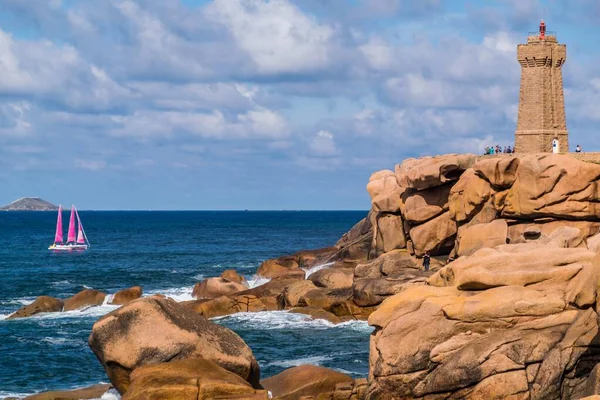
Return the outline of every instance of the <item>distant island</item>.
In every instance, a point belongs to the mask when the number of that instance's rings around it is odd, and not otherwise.
[[[25,197],[14,201],[4,207],[0,207],[0,211],[54,211],[58,210],[58,206],[48,202],[38,197]]]

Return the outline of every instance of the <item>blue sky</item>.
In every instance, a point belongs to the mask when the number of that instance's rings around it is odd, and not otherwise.
[[[600,69],[600,3],[596,0],[455,0],[168,0],[0,0],[0,204],[25,196],[40,196],[54,203],[73,204],[89,209],[368,209],[370,205],[365,186],[372,171],[392,168],[404,158],[453,152],[479,152],[488,144],[511,144],[516,122],[520,71],[516,58],[516,45],[526,40],[527,32],[536,30],[541,16],[568,48],[568,58],[563,70],[568,124],[572,145],[581,144],[585,151],[600,151]]]

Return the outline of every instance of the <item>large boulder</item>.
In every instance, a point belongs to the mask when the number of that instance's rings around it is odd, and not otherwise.
[[[274,376],[261,381],[262,386],[272,393],[273,397],[279,400],[296,400],[304,396],[316,396],[327,393],[334,392],[338,384],[344,383],[349,384],[353,382],[352,378],[342,373],[318,366],[308,365],[302,365],[296,367],[290,368]]]
[[[414,247],[414,251],[417,256],[422,256],[426,251],[433,255],[440,255],[449,254],[454,246],[457,230],[456,222],[451,219],[449,213],[447,212],[423,224],[413,227],[410,231],[410,235]]]
[[[248,283],[246,279],[242,276],[238,274],[235,270],[231,269],[227,269],[221,274],[221,278],[227,279],[228,280],[242,285],[246,287],[248,287]]]
[[[91,289],[86,289],[64,300],[64,304],[63,311],[67,311],[79,309],[81,308],[95,306],[103,304],[106,294],[97,290]]]
[[[375,218],[373,241],[371,248],[371,255],[376,257],[381,254],[397,249],[406,247],[406,241],[402,218],[400,214],[378,213]]]
[[[318,287],[334,289],[348,288],[352,286],[354,272],[352,269],[334,268],[325,268],[311,274],[308,279],[314,283]]]
[[[206,359],[197,358],[186,359],[151,365],[145,365],[136,369],[131,375],[131,383],[122,400],[170,399],[187,400],[235,399],[258,400],[268,400],[267,392],[263,390],[257,390],[239,376]]]
[[[355,279],[366,278],[376,278],[398,274],[408,269],[413,269],[417,270],[421,268],[416,258],[408,253],[408,251],[404,249],[398,249],[385,253],[374,259],[357,265],[354,270]]]
[[[212,277],[194,285],[192,296],[199,299],[211,299],[240,292],[245,290],[248,288],[242,284],[234,282],[224,278],[218,277]]]
[[[63,305],[63,301],[49,296],[39,296],[35,301],[28,305],[26,305],[20,308],[15,312],[8,316],[6,319],[11,319],[29,317],[39,313],[56,312],[62,311]]]
[[[309,306],[323,309],[332,312],[335,306],[339,305],[352,298],[352,288],[338,289],[332,289],[318,288],[309,291],[303,295],[299,301],[299,306]]]
[[[448,201],[449,195],[452,185],[448,184],[424,190],[420,190],[410,189],[405,191],[402,196],[402,215],[405,220],[412,224],[421,224],[439,215],[448,210]]]
[[[222,368],[218,365],[208,360],[197,358],[188,359],[153,365],[148,365],[138,368],[133,372],[131,385],[123,397],[124,400],[166,399],[191,400],[233,399],[260,400],[268,400],[267,391],[254,389],[251,385],[237,375]]]
[[[206,318],[212,318],[234,314],[240,312],[255,312],[268,311],[269,307],[260,299],[255,296],[249,295],[239,295],[237,296],[222,296],[206,301],[201,300],[181,302],[182,305],[193,310]]]
[[[121,290],[116,293],[111,300],[110,304],[119,305],[123,305],[141,297],[143,292],[143,291],[141,286],[135,286],[130,288]]]
[[[98,384],[90,386],[76,389],[61,391],[48,391],[25,397],[24,400],[77,400],[98,399],[108,391],[112,386],[108,384]]]
[[[549,242],[547,241],[554,240],[556,244],[565,247],[576,247],[581,246],[586,239],[598,233],[600,229],[600,222],[590,221],[575,221],[563,220],[545,219],[513,224],[509,225],[508,230],[509,243],[517,244],[530,242],[532,240]],[[538,234],[533,234],[535,230]]]
[[[477,175],[473,169],[469,169],[461,176],[458,182],[454,185],[450,191],[448,198],[450,218],[458,222],[462,222],[470,220],[480,212],[489,199],[493,196],[495,192],[491,187],[490,183]]]
[[[295,275],[300,272],[313,266],[325,263],[338,256],[339,252],[346,251],[356,243],[347,237],[348,241],[343,240],[344,236],[338,243],[342,242],[341,247],[331,247],[312,250],[306,250],[300,251],[291,255],[287,255],[264,261],[259,267],[256,273],[257,275],[268,278],[274,278],[289,275]],[[359,242],[364,239],[357,239]]]
[[[471,167],[476,162],[476,156],[471,154],[449,154],[435,157],[424,157],[416,159],[413,158],[404,160],[401,164],[396,166],[395,173],[399,186],[406,188],[421,190],[441,185],[450,182],[457,181],[464,171]]]
[[[587,249],[569,249],[530,243],[499,246],[495,249],[484,248],[467,257],[462,257],[446,266],[429,279],[429,285],[411,287],[385,300],[369,318],[369,324],[376,328],[371,338],[369,389],[367,399],[425,398],[512,398],[517,399],[580,398],[589,375],[600,356],[598,344],[598,318],[595,309],[598,296],[597,282],[600,276],[600,258]]]
[[[479,249],[484,248],[491,248],[508,243],[507,242],[508,234],[508,226],[505,220],[499,219],[489,223],[479,224],[471,226],[459,233],[457,254],[460,256],[465,255],[470,255]]]
[[[368,278],[355,281],[353,287],[353,302],[360,307],[376,306],[383,302],[386,298],[401,292],[409,287],[416,285],[423,285],[432,273],[418,270],[411,269],[402,274],[398,274],[392,277]]]
[[[600,220],[600,165],[580,161],[567,155],[547,154],[549,155],[531,155],[522,157],[516,171],[516,178],[506,197],[502,211],[502,216],[510,218],[537,218],[546,217],[575,219]]]
[[[297,307],[301,298],[309,291],[317,288],[314,283],[310,280],[300,280],[285,286],[280,296],[281,298],[281,303],[286,307]]]
[[[510,188],[516,180],[516,173],[521,159],[517,157],[512,157],[508,158],[496,158],[486,159],[479,161],[472,166],[475,174],[490,183],[493,188],[498,191]]]
[[[93,326],[89,341],[89,345],[105,369],[108,377],[115,388],[122,394],[126,392],[130,384],[130,373],[141,366],[199,357],[213,362],[227,370],[236,374],[254,387],[258,387],[259,375],[259,367],[250,349],[239,336],[227,328],[214,324],[195,312],[170,299],[152,296],[133,301],[99,319]]]
[[[259,267],[256,274],[263,277],[268,278],[274,278],[284,276],[289,274],[300,273],[304,271],[299,267],[297,260],[291,258],[289,259],[270,259],[263,262]]]
[[[600,233],[588,238],[587,241],[587,247],[588,249],[597,253],[600,253]]]
[[[335,247],[339,249],[347,247],[355,243],[362,241],[366,237],[372,234],[372,220],[371,216],[372,212],[370,212],[366,218],[364,218],[353,226],[348,232],[344,233],[335,245]]]
[[[396,213],[400,211],[400,197],[403,190],[398,184],[394,172],[389,170],[382,170],[372,174],[367,185],[367,190],[371,198],[373,210],[377,212],[385,212]]]

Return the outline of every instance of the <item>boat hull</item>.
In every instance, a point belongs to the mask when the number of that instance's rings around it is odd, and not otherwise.
[[[53,244],[48,248],[49,250],[58,251],[63,251],[82,250],[87,250],[89,246],[86,244],[75,244],[59,245]]]

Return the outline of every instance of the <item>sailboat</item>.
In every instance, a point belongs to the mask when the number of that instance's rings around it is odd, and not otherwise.
[[[62,206],[60,205],[59,207],[56,226],[56,230],[54,243],[49,248],[49,250],[85,250],[89,248],[90,244],[84,230],[78,213],[74,205],[72,205],[69,223],[67,242],[66,245],[63,241],[62,216]],[[76,237],[75,230],[75,220],[77,220],[78,228]]]

